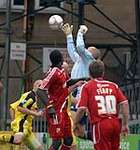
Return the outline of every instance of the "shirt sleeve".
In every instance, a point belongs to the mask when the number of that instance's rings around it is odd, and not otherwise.
[[[23,94],[22,94],[20,98],[18,99],[20,100],[15,101],[15,102],[10,104],[10,108],[15,109],[16,109],[20,102],[24,99],[25,99],[28,94],[26,94],[30,92],[28,92]]]
[[[84,59],[94,59],[92,55],[85,47],[84,38],[83,37],[83,33],[79,32],[78,31],[76,43],[77,51],[80,57],[82,57]]]
[[[47,90],[51,84],[52,84],[55,79],[55,75],[57,71],[57,69],[55,68],[53,68],[48,75],[44,78],[40,87],[38,88],[42,89]]]
[[[14,109],[15,110],[19,104],[19,101],[17,101],[15,102],[10,104],[10,108]]]
[[[35,102],[35,96],[32,92],[28,94],[26,98],[22,100],[19,104],[20,107],[21,105],[21,107],[30,109],[33,105]]]
[[[38,108],[36,101],[32,106],[32,110],[37,110]]]
[[[78,107],[86,107],[87,109],[88,103],[88,98],[89,100],[88,95],[88,91],[85,85],[84,84],[81,90],[80,99],[78,103]]]
[[[67,47],[68,53],[73,62],[75,62],[79,57],[78,53],[77,53],[75,45],[73,39],[72,34],[71,34],[67,36]]]
[[[120,103],[127,102],[128,101],[125,95],[124,95],[122,91],[118,86],[117,91],[117,102]]]

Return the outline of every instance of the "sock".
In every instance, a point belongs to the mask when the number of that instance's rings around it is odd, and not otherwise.
[[[70,150],[71,148],[71,146],[67,146],[63,144],[62,145],[60,149],[61,150]]]

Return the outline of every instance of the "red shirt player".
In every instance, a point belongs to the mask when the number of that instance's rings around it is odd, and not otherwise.
[[[82,89],[81,96],[78,106],[78,110],[75,121],[75,130],[81,117],[85,111],[87,109],[89,113],[92,125],[93,125],[93,136],[94,148],[97,150],[119,150],[120,137],[121,129],[124,134],[127,135],[128,131],[128,103],[127,99],[123,94],[118,85],[112,82],[107,81],[102,79],[104,72],[104,65],[102,61],[98,60],[99,61],[93,62],[91,63],[89,67],[90,77],[91,75],[91,80],[84,85]],[[118,105],[122,110],[123,115],[122,124],[118,116],[119,114]]]
[[[52,144],[49,150],[55,150],[59,149],[60,146],[61,145],[60,150],[70,150],[72,143],[73,139],[71,127],[71,122],[69,117],[65,110],[64,112],[63,110],[65,107],[66,99],[69,94],[73,88],[79,86],[80,82],[68,88],[66,85],[67,77],[65,73],[64,69],[62,69],[63,57],[61,53],[57,50],[55,50],[50,53],[50,58],[52,65],[50,69],[46,75],[41,86],[40,85],[40,89],[47,90],[48,96],[48,100],[46,108],[46,113],[48,126],[48,130],[50,135],[52,139]],[[63,143],[62,145],[61,144],[62,140],[63,138]]]

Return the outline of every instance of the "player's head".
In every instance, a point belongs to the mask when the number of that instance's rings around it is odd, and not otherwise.
[[[101,54],[100,50],[95,47],[88,47],[88,51],[90,51],[95,59],[98,60],[96,59],[100,59],[101,55]]]
[[[58,67],[62,66],[63,62],[63,56],[59,50],[53,50],[50,54],[50,60],[52,64],[52,67]]]
[[[89,66],[89,73],[92,79],[93,78],[97,78],[105,76],[104,75],[105,68],[104,65],[103,61],[99,60],[95,60],[97,61],[93,61]]]
[[[35,93],[40,86],[41,86],[42,82],[42,80],[36,80],[33,84],[33,90]]]

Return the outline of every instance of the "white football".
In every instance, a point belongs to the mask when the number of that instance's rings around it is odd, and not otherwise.
[[[50,28],[54,30],[58,30],[63,24],[63,18],[61,16],[57,15],[52,15],[49,19],[49,24]]]

